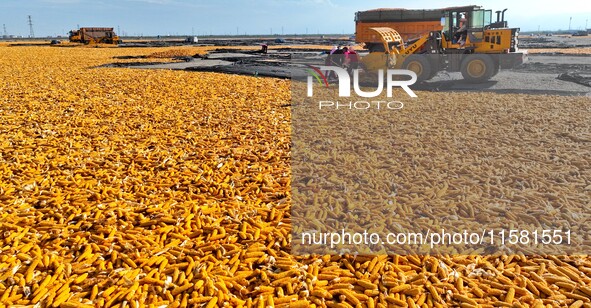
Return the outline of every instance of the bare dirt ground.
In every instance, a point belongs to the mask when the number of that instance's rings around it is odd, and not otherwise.
[[[564,49],[579,48],[587,48],[591,47],[591,36],[519,36],[519,47],[523,49],[547,49],[560,48]]]
[[[477,84],[466,83],[459,72],[440,72],[432,79],[421,84],[414,85],[414,89],[429,91],[482,91],[502,93],[555,94],[560,95],[591,96],[591,37],[567,37],[563,36],[533,37],[520,37],[520,50],[529,53],[528,62],[512,69],[502,70],[488,82]],[[140,49],[152,51],[139,56],[125,58],[120,57],[118,62],[105,65],[119,67],[132,67],[142,69],[164,69],[198,71],[209,71],[244,75],[283,78],[290,78],[294,71],[294,58],[303,57],[318,59],[325,57],[323,53],[330,49],[333,44],[346,44],[345,41],[322,39],[293,40],[280,44],[272,44],[267,54],[262,53],[260,44],[263,40],[251,39],[244,41],[237,39],[225,39],[218,41],[212,41],[206,46],[167,47],[155,52],[156,48]],[[355,46],[359,51],[361,46]]]
[[[560,95],[583,95],[591,97],[591,74],[591,56],[555,55],[534,55],[529,56],[528,62],[514,69],[508,70],[502,70],[488,82],[480,84],[471,84],[463,81],[460,73],[451,73],[441,72],[434,78],[419,87],[427,90],[444,91],[487,91],[499,93],[553,94]],[[574,77],[569,80],[567,76]]]

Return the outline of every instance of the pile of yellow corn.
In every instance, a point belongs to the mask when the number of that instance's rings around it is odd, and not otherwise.
[[[209,50],[214,49],[214,47],[190,47],[186,47],[174,48],[169,47],[164,50],[160,50],[152,53],[148,55],[148,58],[163,58],[168,59],[166,58],[183,57],[191,57],[197,54],[201,54],[205,53]]]
[[[320,254],[353,251],[368,254],[382,251],[401,254],[478,254],[496,252],[534,254],[578,254],[591,250],[591,236],[589,225],[579,221],[587,216],[591,202],[591,99],[587,97],[562,97],[519,95],[497,95],[489,93],[420,93],[418,99],[411,99],[399,88],[393,96],[405,103],[402,109],[388,109],[384,103],[379,110],[377,101],[390,102],[385,96],[371,99],[373,103],[357,109],[350,102],[363,106],[368,99],[360,97],[339,98],[336,89],[332,87],[323,91],[316,86],[314,100],[298,104],[292,109],[293,135],[292,159],[293,183],[292,224],[295,236],[292,244],[295,252]],[[342,231],[361,235],[365,232],[381,237],[373,243],[331,245],[300,245],[302,234],[314,234],[318,244],[323,236],[340,235]],[[469,242],[460,240],[454,245],[439,245],[445,236],[441,230],[468,238],[467,234],[476,235]],[[307,98],[306,83],[295,83],[295,97]],[[388,246],[385,240],[389,232],[403,240]],[[403,241],[418,233],[427,238],[424,242]],[[319,108],[318,98],[323,99],[323,107]]]
[[[0,46],[0,265],[0,306],[77,307],[470,307],[591,307],[591,261],[586,256],[536,257],[515,256],[495,257],[463,256],[319,256],[297,257],[290,255],[290,137],[289,82],[281,80],[202,73],[103,68],[91,68],[109,62],[117,55],[139,55],[147,50],[118,48],[92,49]],[[513,96],[481,96],[475,105],[494,101],[511,104]],[[566,98],[568,106],[588,113],[589,102]],[[439,104],[443,95],[421,94],[422,104]],[[538,97],[549,102],[558,98]]]
[[[568,54],[590,55],[591,55],[591,48],[589,47],[580,47],[578,48],[556,48],[534,49],[528,49],[528,53],[533,54],[545,54],[549,53]]]

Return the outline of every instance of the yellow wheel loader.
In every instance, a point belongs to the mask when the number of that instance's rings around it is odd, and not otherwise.
[[[417,10],[404,10],[396,9],[397,14],[383,14],[374,19],[382,18],[385,25],[398,25],[408,32],[402,34],[390,27],[379,27],[380,22],[374,20],[370,23],[372,27],[367,28],[360,18],[372,19],[361,12],[357,13],[357,31],[356,40],[364,43],[370,53],[361,59],[362,66],[368,71],[391,68],[412,70],[417,74],[418,82],[430,79],[441,70],[461,72],[466,81],[474,83],[485,82],[498,73],[500,68],[511,68],[526,62],[527,54],[517,50],[519,28],[508,28],[504,16],[506,10],[497,12],[497,22],[492,22],[492,12],[476,6],[467,6],[433,10],[418,15]],[[409,29],[415,29],[417,24],[422,25],[423,32],[406,41],[402,37],[410,37]],[[437,17],[441,20],[437,27],[431,20]],[[429,16],[427,20],[416,19],[418,16]]]

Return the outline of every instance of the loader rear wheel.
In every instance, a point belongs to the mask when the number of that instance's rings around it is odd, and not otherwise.
[[[467,82],[474,83],[481,83],[486,81],[490,79],[493,75],[495,70],[494,65],[494,61],[487,55],[476,54],[474,55],[470,55],[466,57],[461,66],[461,72],[463,77]]]
[[[426,56],[412,55],[407,57],[403,63],[402,68],[415,72],[417,76],[417,82],[421,82],[429,79],[433,77],[432,68],[430,62]]]

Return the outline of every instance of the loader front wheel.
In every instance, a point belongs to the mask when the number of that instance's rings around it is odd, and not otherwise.
[[[467,82],[472,83],[480,83],[488,81],[492,77],[495,72],[494,61],[487,55],[477,54],[466,56],[466,58],[461,64],[461,72],[463,77]]]
[[[404,61],[402,67],[404,69],[410,70],[416,73],[417,77],[417,82],[421,82],[430,79],[433,75],[432,68],[431,64],[429,60],[426,56],[416,55],[409,55]]]

